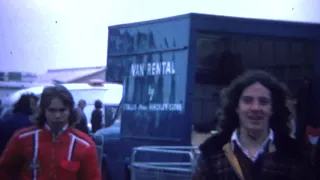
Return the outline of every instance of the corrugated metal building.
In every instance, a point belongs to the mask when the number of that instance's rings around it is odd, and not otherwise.
[[[0,72],[0,100],[4,97],[17,90],[26,88],[39,85],[40,84],[45,84],[52,83],[58,81],[64,83],[88,83],[90,80],[95,79],[105,80],[106,69],[105,65],[100,67],[88,67],[80,68],[58,69],[53,69],[49,70],[44,74],[36,76],[38,75],[32,73],[16,72]]]
[[[54,81],[57,81],[65,83],[87,83],[92,79],[98,79],[105,80],[106,66],[101,66],[103,67],[91,67],[79,68],[59,69],[52,69],[47,71],[47,73],[38,76],[34,82],[37,83],[50,83]]]
[[[32,83],[37,77],[37,75],[33,73],[25,72],[0,72],[0,99],[4,97],[17,90],[30,87],[31,85],[32,87]]]

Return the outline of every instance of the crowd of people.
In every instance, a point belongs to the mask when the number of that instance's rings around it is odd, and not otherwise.
[[[294,109],[296,102],[291,99],[290,92],[286,86],[268,73],[261,71],[249,71],[238,77],[221,93],[221,107],[219,114],[218,132],[210,137],[199,146],[200,154],[193,176],[193,180],[216,180],[221,179],[244,180],[271,180],[275,179],[290,180],[315,180],[320,178],[317,170],[320,164],[315,158],[319,154],[311,143],[301,143],[295,136],[295,124],[292,120],[296,118]],[[94,141],[88,136],[87,118],[83,112],[86,105],[85,100],[80,100],[74,109],[74,101],[70,92],[64,86],[45,87],[40,99],[31,94],[23,95],[15,105],[12,115],[1,122],[1,132],[7,135],[1,135],[1,148],[5,148],[0,159],[0,179],[10,179],[19,177],[23,179],[31,179],[35,177],[39,179],[57,179],[62,180],[66,179],[101,180],[101,174],[98,164],[97,153]],[[95,101],[95,109],[91,114],[92,134],[102,127],[102,101]]]
[[[91,121],[90,119],[91,125],[91,133],[94,133],[103,127],[103,111],[102,113],[103,104],[100,100],[96,100],[94,104],[94,108],[95,107],[91,114]],[[86,115],[84,112],[84,110],[86,106],[86,101],[82,99],[78,101],[78,106],[76,109],[79,115],[79,119],[78,123],[75,124],[75,128],[87,134],[89,134],[90,132],[88,127],[88,123]]]

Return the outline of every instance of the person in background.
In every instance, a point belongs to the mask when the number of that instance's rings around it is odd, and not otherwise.
[[[12,114],[11,114],[4,118],[0,125],[0,154],[1,154],[9,140],[16,130],[18,130],[22,128],[34,125],[35,124],[31,121],[32,117],[35,113],[37,107],[38,97],[33,94],[23,94],[18,101],[14,105]]]
[[[102,118],[103,120],[102,116],[103,116],[102,112],[101,108],[102,110],[102,102],[100,100],[96,100],[94,105],[95,107],[95,108],[92,113],[91,116],[92,133],[94,133],[98,130],[102,128]]]
[[[75,122],[77,117],[77,113],[74,109],[74,101],[71,93],[64,87],[60,85],[59,86],[47,87],[42,92],[40,103],[40,112],[36,125],[16,131],[7,146],[0,159],[0,178],[9,180],[18,175],[21,180],[41,179],[74,180],[101,180],[101,176],[98,163],[98,159],[95,144],[89,136],[71,127]]]
[[[78,101],[78,107],[75,109],[78,111],[80,118],[79,116],[79,121],[75,124],[75,128],[87,134],[89,133],[89,131],[87,123],[87,118],[84,112],[84,108],[86,107],[86,101],[82,99]]]
[[[290,115],[290,111],[287,105],[288,90],[276,79],[267,73],[260,71],[251,71],[240,76],[231,83],[225,93],[225,99],[222,105],[222,113],[219,133],[209,138],[199,147],[200,153],[196,169],[194,171],[193,180],[229,179],[240,180],[274,180],[278,179],[285,180],[308,180],[314,178],[312,174],[309,170],[311,166],[297,140],[291,138]]]

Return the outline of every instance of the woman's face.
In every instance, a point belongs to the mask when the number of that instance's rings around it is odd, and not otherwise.
[[[51,101],[51,102],[48,107],[45,111],[45,115],[47,120],[48,125],[54,130],[59,130],[65,125],[69,122],[68,121],[70,114],[70,109],[58,98],[53,98]]]
[[[269,129],[269,120],[272,114],[272,104],[271,93],[266,87],[261,84],[257,82],[251,85],[244,89],[239,99],[237,111],[239,117],[240,123],[240,127],[246,129],[250,131],[259,131]]]

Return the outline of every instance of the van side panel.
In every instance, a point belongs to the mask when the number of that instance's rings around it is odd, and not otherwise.
[[[289,22],[270,20],[239,18],[222,16],[218,16],[199,14],[192,14],[191,19],[192,25],[191,27],[195,30],[205,32],[229,33],[242,34],[254,35],[263,36],[269,36],[285,38],[285,37],[296,38],[314,39],[315,38],[319,39],[320,24],[313,24],[294,22]]]
[[[107,156],[107,161],[110,165],[108,169],[112,179],[124,179],[130,163],[131,155],[133,147],[148,145],[175,145],[190,144],[191,124],[191,119],[185,118],[187,90],[186,86],[187,81],[189,46],[189,16],[178,16],[180,17],[171,18],[164,20],[156,20],[152,22],[115,26],[109,28],[107,69],[106,80],[109,82],[118,82],[122,83],[124,88],[123,93],[121,123],[120,141],[105,140],[105,146],[113,148],[104,151]],[[159,160],[169,158],[160,155],[151,159],[157,158]],[[113,149],[117,149],[117,153],[113,153]]]
[[[320,84],[318,79],[320,78],[320,24],[315,24],[296,22],[283,22],[272,20],[249,19],[207,15],[201,14],[192,14],[191,19],[192,25],[191,34],[193,35],[191,39],[195,39],[197,34],[205,33],[209,33],[214,35],[223,34],[247,35],[254,36],[276,38],[282,39],[299,40],[305,40],[313,43],[313,50],[316,54],[312,60],[305,60],[308,61],[314,62],[314,70],[312,80],[313,85],[312,87],[313,91],[311,96],[312,96],[313,105],[312,116],[313,118],[306,120],[305,119],[306,123],[311,123],[316,125],[320,125],[320,122],[317,117],[319,118],[320,112],[317,108],[320,104]],[[189,56],[195,57],[197,56],[193,54]]]
[[[187,70],[189,35],[189,20],[186,16],[163,21],[128,26],[112,27],[109,30],[108,61],[107,81],[121,82],[123,78],[124,91],[123,108],[121,130],[121,137],[128,139],[157,143],[161,143],[168,142],[169,144],[186,143],[190,143],[190,123],[185,117],[185,106],[187,90],[186,86],[187,82]]]

